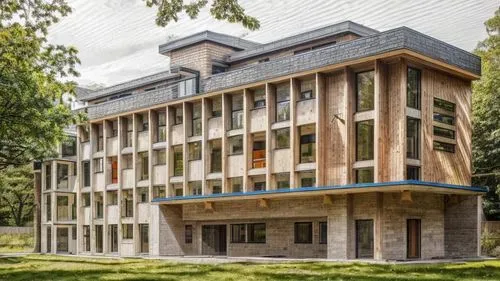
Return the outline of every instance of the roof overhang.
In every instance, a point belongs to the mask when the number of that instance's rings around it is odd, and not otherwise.
[[[184,196],[161,198],[152,199],[152,203],[161,204],[177,205],[182,204],[210,202],[260,199],[276,199],[291,198],[309,196],[336,195],[375,192],[401,192],[405,191],[416,192],[423,192],[441,194],[474,195],[481,195],[488,190],[484,187],[456,185],[432,182],[409,180],[407,181],[355,184],[332,186],[312,187],[283,189],[247,192],[224,193],[196,196]]]

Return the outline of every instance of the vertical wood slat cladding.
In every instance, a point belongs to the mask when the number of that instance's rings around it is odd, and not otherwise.
[[[422,69],[422,129],[424,133],[424,139],[422,143],[422,180],[427,181],[443,182],[462,185],[471,185],[471,140],[472,132],[470,116],[471,116],[471,91],[470,82],[430,69]],[[433,149],[433,97],[437,97],[455,103],[456,107],[456,143],[455,153],[451,153],[439,151]]]
[[[345,152],[347,145],[345,117],[346,118],[344,97],[345,93],[345,76],[344,72],[338,72],[324,76],[325,84],[325,99],[326,115],[324,128],[324,140],[329,140],[324,142],[325,179],[325,184],[330,185],[341,185],[347,183],[347,174]]]

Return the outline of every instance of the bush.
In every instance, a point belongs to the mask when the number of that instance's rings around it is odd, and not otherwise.
[[[482,233],[481,242],[482,253],[488,255],[494,256],[496,257],[500,257],[500,234],[498,233],[490,232],[486,231]]]
[[[34,238],[32,234],[0,234],[0,252],[17,252],[15,251],[24,252],[29,251],[33,249],[34,245]]]

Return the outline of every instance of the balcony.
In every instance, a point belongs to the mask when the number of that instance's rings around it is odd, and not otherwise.
[[[134,181],[134,170],[132,169],[125,169],[123,170],[122,171],[122,178],[123,182],[122,183],[122,187],[127,189],[128,188],[133,188],[135,184]]]
[[[164,185],[166,182],[166,174],[167,170],[166,165],[154,165],[153,168],[154,180],[153,185]]]
[[[107,150],[107,156],[114,156],[118,155],[118,138],[116,137],[110,137],[112,138],[108,138],[106,142]]]
[[[90,142],[81,142],[80,146],[81,148],[81,154],[82,160],[89,160],[91,155],[90,148]]]
[[[296,107],[296,116],[297,124],[298,126],[307,124],[311,124],[316,122],[316,100],[314,99],[305,99],[307,100],[302,100],[297,102]]]
[[[243,155],[232,155],[228,157],[228,161],[227,165],[228,169],[228,177],[238,177],[243,175],[244,169],[244,165],[245,161]]]
[[[259,109],[254,109],[250,111],[250,131],[251,133],[258,132],[262,132],[266,130],[267,124],[266,112],[266,108],[257,108]]]
[[[104,173],[94,173],[93,182],[94,191],[102,191],[104,190],[105,182]]]
[[[290,168],[290,164],[291,154],[289,147],[285,149],[277,149],[273,151],[273,159],[272,157],[273,163],[273,172],[277,173],[288,172],[289,172]]]
[[[208,138],[209,140],[221,138],[223,134],[222,121],[222,117],[213,117],[208,120]]]
[[[171,128],[171,144],[172,146],[175,145],[183,144],[184,142],[184,129],[183,124],[179,124],[177,125],[173,125]]]
[[[202,160],[196,160],[194,161],[189,161],[188,164],[189,165],[188,169],[189,173],[188,178],[189,181],[197,181],[202,179],[203,168],[203,164]]]
[[[141,152],[146,151],[148,151],[149,147],[149,131],[143,131],[138,133],[138,142],[137,151]]]

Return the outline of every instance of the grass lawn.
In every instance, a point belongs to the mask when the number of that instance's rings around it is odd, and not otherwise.
[[[0,253],[10,253],[17,252],[15,253],[24,252],[32,252],[34,244],[34,238],[32,234],[0,234]]]
[[[457,264],[415,265],[379,265],[356,263],[297,263],[263,264],[240,263],[213,265],[201,265],[174,263],[160,260],[125,259],[104,259],[74,258],[51,255],[29,255],[22,257],[0,258],[0,280],[150,280],[201,280],[205,281],[214,280],[220,281],[227,280],[301,280],[369,280],[373,281],[392,280],[500,280],[500,260]]]

